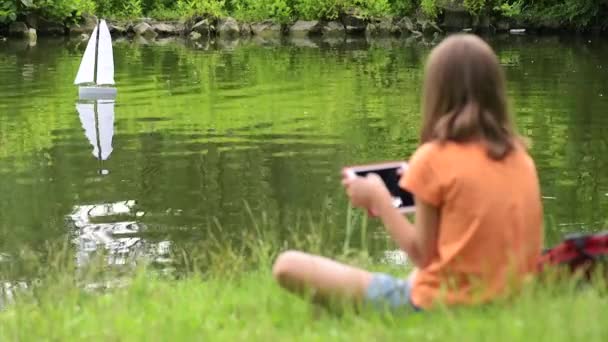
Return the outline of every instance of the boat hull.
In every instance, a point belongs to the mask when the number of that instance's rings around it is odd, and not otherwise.
[[[117,93],[117,89],[113,87],[107,87],[85,86],[79,86],[79,98],[85,100],[89,100],[106,99],[111,100],[116,98]]]

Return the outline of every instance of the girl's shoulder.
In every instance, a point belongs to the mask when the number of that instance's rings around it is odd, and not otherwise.
[[[464,143],[449,141],[442,142],[436,141],[432,141],[423,144],[418,147],[412,156],[412,159],[424,159],[441,158],[442,156],[453,155],[458,155],[474,153],[483,153],[485,150],[485,146],[480,142],[468,142]]]
[[[458,157],[470,158],[474,156],[485,157],[487,156],[487,146],[481,141],[460,142],[448,141],[441,142],[439,141],[432,141],[423,144],[418,147],[412,156],[412,160],[419,159],[424,159],[426,160],[435,158]],[[529,158],[528,149],[529,144],[524,140],[520,139],[516,139],[513,144],[513,148],[510,155],[520,155]]]
[[[415,163],[423,162],[424,161],[428,161],[438,154],[441,146],[435,142],[427,142],[419,146],[412,155],[410,159],[410,164]]]

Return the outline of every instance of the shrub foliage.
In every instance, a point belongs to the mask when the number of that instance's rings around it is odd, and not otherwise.
[[[464,9],[474,16],[486,15],[499,16],[524,20],[530,23],[550,23],[563,27],[579,28],[598,27],[608,27],[608,1],[604,0],[126,0],[0,0],[0,24],[6,24],[20,19],[31,13],[36,13],[56,21],[68,22],[76,19],[83,13],[89,13],[108,18],[134,18],[146,16],[162,19],[175,19],[195,15],[209,15],[218,17],[230,15],[242,20],[258,20],[269,19],[283,23],[299,19],[309,20],[324,19],[335,19],[343,12],[350,12],[365,17],[410,15],[416,13],[438,19],[443,13],[445,8],[457,6]]]

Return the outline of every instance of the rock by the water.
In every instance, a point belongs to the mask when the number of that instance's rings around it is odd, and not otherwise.
[[[298,38],[302,38],[314,35],[318,35],[322,34],[323,26],[319,21],[308,21],[298,20],[289,28],[289,32],[291,36]]]
[[[349,26],[345,26],[345,32],[348,34],[353,35],[364,34],[367,26],[355,26],[347,25]]]
[[[43,20],[41,17],[38,22],[38,26],[37,31],[42,35],[61,36],[66,34],[66,27],[61,23],[54,22]]]
[[[438,27],[437,24],[430,20],[424,19],[420,19],[416,22],[418,22],[418,26],[419,26],[422,33],[426,35],[431,35],[438,32],[442,32],[441,28]]]
[[[340,17],[342,23],[345,28],[347,34],[363,34],[367,27],[368,22],[365,18],[356,14],[354,10],[350,10],[341,14]]]
[[[253,34],[262,38],[267,37],[277,37],[281,35],[282,30],[281,25],[272,22],[267,20],[259,23],[255,23],[251,25]]]
[[[473,19],[472,17],[464,6],[463,2],[459,3],[453,2],[448,1],[440,6],[444,13],[443,18],[443,22],[442,26],[448,30],[461,30],[473,26]]]
[[[153,30],[158,34],[163,36],[170,35],[176,35],[180,33],[181,31],[174,25],[167,23],[158,23],[153,25],[152,26]]]
[[[252,26],[248,23],[241,23],[239,27],[240,32],[241,36],[251,36],[253,33],[251,27]]]
[[[133,28],[136,35],[143,37],[147,39],[151,39],[156,38],[157,34],[154,30],[149,24],[145,22],[142,22],[138,24]]]
[[[110,33],[113,35],[121,36],[127,34],[128,31],[127,28],[116,24],[109,24],[108,28],[109,28]]]
[[[191,31],[196,32],[202,35],[207,36],[211,34],[214,30],[213,26],[208,23],[210,22],[206,19],[204,19],[197,22],[192,26]]]
[[[190,31],[189,38],[191,40],[198,40],[202,38],[202,36],[199,32],[193,31],[191,33]]]
[[[135,30],[134,28],[136,24],[132,22],[127,22],[129,23],[115,23],[116,26],[124,27],[126,30],[126,34],[129,35],[135,35]]]
[[[509,21],[501,19],[496,22],[496,30],[500,32],[506,32],[510,29],[510,25]]]
[[[331,21],[326,23],[323,27],[322,32],[324,37],[340,37],[345,35],[345,26],[340,23],[335,21]]]
[[[236,37],[240,35],[240,28],[237,21],[233,18],[229,17],[219,22],[218,29],[219,30],[217,30],[220,36],[220,37],[227,38],[232,38]]]
[[[182,22],[175,22],[173,24],[177,31],[177,34],[183,35],[187,32],[190,32],[186,30],[186,24]]]
[[[403,17],[398,21],[396,25],[398,29],[401,34],[410,34],[417,30],[412,20],[408,17]]]
[[[491,31],[493,27],[490,22],[490,17],[486,15],[483,16],[475,17],[473,21],[474,25],[478,31],[486,32]]]
[[[379,19],[373,20],[367,25],[366,33],[371,36],[388,36],[399,32],[399,28],[393,24],[392,18],[383,18]]]
[[[25,37],[28,31],[28,28],[26,24],[22,22],[14,22],[9,25],[9,35],[21,37]]]
[[[89,40],[90,36],[88,34],[84,33],[83,32],[80,36],[80,38],[82,41],[86,41]]]
[[[189,26],[190,28],[194,25],[192,24],[198,23],[206,19],[203,15],[197,15],[199,14],[192,16],[187,22],[187,26]]]

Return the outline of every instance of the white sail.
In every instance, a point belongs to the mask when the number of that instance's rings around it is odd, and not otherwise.
[[[94,78],[95,66],[95,60],[97,40],[97,33],[98,27],[96,26],[89,40],[78,71],[74,84],[93,83],[95,82]]]
[[[94,104],[90,103],[77,103],[76,106],[82,126],[85,131],[85,135],[93,147],[93,155],[97,158],[99,157],[97,139],[97,134]]]
[[[105,160],[109,157],[113,150],[112,145],[114,122],[114,101],[98,101],[97,109],[99,142],[99,147],[101,150],[100,156],[101,160]]]
[[[111,36],[105,20],[101,20],[99,26],[98,58],[97,61],[97,76],[96,83],[99,85],[114,85],[114,66],[112,44]]]

